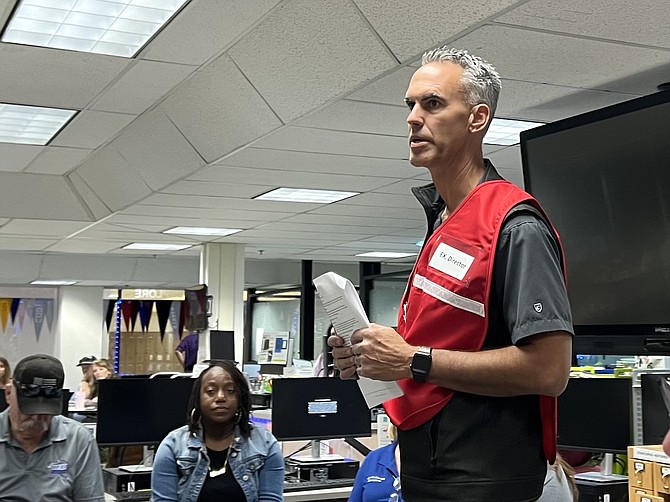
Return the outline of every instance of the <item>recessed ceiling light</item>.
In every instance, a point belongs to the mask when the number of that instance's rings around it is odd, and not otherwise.
[[[30,283],[32,285],[38,285],[59,286],[64,286],[76,284],[77,281],[71,280],[35,280]]]
[[[72,110],[19,105],[0,103],[0,142],[40,145],[46,145],[77,112]]]
[[[192,247],[192,244],[172,244],[150,243],[132,243],[120,248],[126,250],[143,250],[166,251],[177,251],[185,249]]]
[[[543,125],[545,123],[496,118],[494,117],[486,134],[483,143],[488,144],[506,146],[518,144],[520,141],[519,134],[523,131]]]
[[[354,255],[360,257],[383,258],[403,258],[411,256],[415,256],[417,253],[390,252],[389,252],[369,252],[365,253]]]
[[[164,231],[163,233],[167,234],[190,235],[213,236],[228,236],[242,231],[242,229],[211,228],[207,227],[191,227],[181,226],[179,227],[175,227]]]
[[[1,39],[4,42],[126,57],[133,57],[172,17],[189,0],[60,0],[56,3],[52,0],[20,0]]]
[[[287,188],[281,187],[253,198],[257,200],[266,200],[288,202],[325,203],[333,203],[360,194],[360,192],[336,191],[313,189]]]

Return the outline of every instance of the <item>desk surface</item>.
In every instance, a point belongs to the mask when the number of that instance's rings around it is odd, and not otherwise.
[[[323,490],[309,490],[289,492],[284,494],[284,500],[294,502],[304,502],[320,500],[323,501],[328,501],[347,500],[353,487],[340,487]],[[115,497],[105,492],[105,502],[113,502],[117,500]]]

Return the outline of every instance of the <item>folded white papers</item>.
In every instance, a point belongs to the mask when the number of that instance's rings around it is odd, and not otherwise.
[[[355,331],[362,328],[369,327],[370,323],[353,284],[347,279],[333,272],[327,272],[313,281],[326,312],[338,335],[344,339],[347,345],[351,345],[351,337]],[[404,395],[396,381],[385,382],[362,377],[358,379],[359,386],[367,404],[371,408],[380,404],[387,400]]]

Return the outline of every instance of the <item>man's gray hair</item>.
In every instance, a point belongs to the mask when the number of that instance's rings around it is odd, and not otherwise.
[[[451,62],[457,64],[464,69],[461,79],[462,91],[467,103],[472,106],[483,103],[489,105],[492,116],[496,111],[498,99],[502,86],[499,74],[491,64],[479,57],[470,54],[465,50],[451,48],[447,46],[443,46],[423,53],[421,64],[423,65],[434,62]]]

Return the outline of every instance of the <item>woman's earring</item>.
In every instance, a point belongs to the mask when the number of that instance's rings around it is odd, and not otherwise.
[[[236,417],[235,423],[238,424],[239,424],[240,420],[241,420],[242,414],[241,410],[238,408],[235,414],[235,419]]]

